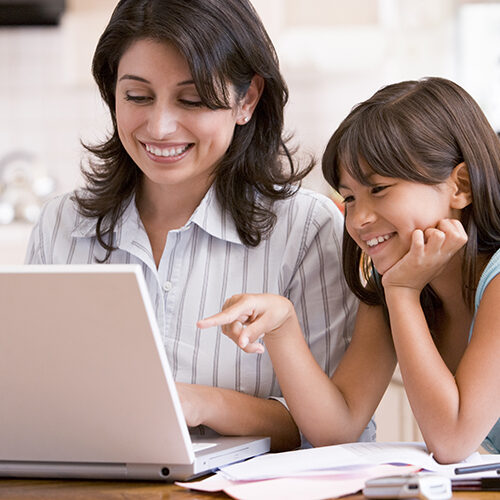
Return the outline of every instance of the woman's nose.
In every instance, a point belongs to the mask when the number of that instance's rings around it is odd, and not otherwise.
[[[157,105],[151,110],[151,114],[148,118],[148,123],[147,125],[148,131],[152,139],[162,140],[177,130],[177,117],[174,111],[169,108],[170,107]]]

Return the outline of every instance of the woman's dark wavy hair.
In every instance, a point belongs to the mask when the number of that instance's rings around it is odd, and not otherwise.
[[[247,0],[120,0],[97,45],[93,60],[92,71],[102,96],[110,111],[112,122],[112,135],[100,145],[83,145],[94,157],[88,169],[82,168],[87,187],[75,196],[80,211],[84,216],[97,218],[97,240],[107,250],[106,261],[113,250],[113,230],[125,207],[124,201],[134,193],[141,178],[141,172],[125,150],[118,136],[115,109],[115,89],[120,58],[133,42],[142,39],[149,39],[174,45],[186,59],[202,102],[210,109],[230,108],[228,84],[232,84],[238,97],[244,96],[254,75],[260,75],[265,83],[262,95],[250,121],[243,126],[236,126],[232,143],[216,168],[214,185],[219,202],[232,215],[242,241],[249,246],[256,246],[273,228],[276,218],[272,208],[272,201],[289,197],[294,191],[294,185],[303,179],[313,166],[312,162],[299,173],[283,137],[284,107],[288,99],[288,89],[281,75],[275,50],[255,10]],[[288,169],[282,165],[283,156],[287,159]]]
[[[376,174],[435,186],[446,180],[457,165],[464,161],[469,172],[472,203],[461,211],[461,221],[468,235],[462,266],[464,299],[472,311],[474,296],[478,279],[477,258],[479,254],[492,255],[500,246],[500,141],[478,105],[466,91],[456,84],[443,78],[430,77],[417,81],[406,81],[384,87],[367,100],[355,106],[331,137],[323,156],[322,167],[325,178],[335,189],[339,188],[340,166],[354,178],[367,186],[365,162]],[[366,304],[385,304],[383,289],[369,259],[349,235],[344,227],[343,254],[344,273],[351,290]],[[429,285],[420,297],[427,318],[431,325],[434,320],[432,311],[441,304]]]

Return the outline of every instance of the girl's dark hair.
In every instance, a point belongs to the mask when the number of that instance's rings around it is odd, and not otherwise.
[[[284,107],[288,99],[288,89],[281,75],[275,50],[255,10],[248,0],[120,0],[98,43],[94,56],[92,70],[101,94],[110,111],[112,122],[112,132],[109,138],[101,144],[83,146],[95,156],[88,169],[82,169],[87,188],[75,195],[81,214],[97,218],[97,240],[107,250],[106,261],[113,250],[113,230],[124,209],[124,203],[135,191],[141,178],[141,172],[125,150],[118,136],[115,109],[115,89],[120,58],[133,42],[144,39],[173,44],[186,59],[202,102],[211,110],[230,107],[228,84],[233,85],[238,98],[243,97],[254,75],[259,74],[265,82],[262,95],[250,121],[243,126],[236,126],[232,143],[216,168],[214,183],[217,197],[223,208],[229,211],[234,220],[242,241],[249,246],[256,246],[273,228],[276,218],[272,208],[272,201],[289,197],[296,189],[292,186],[303,178],[313,167],[312,163],[298,173],[283,135]],[[287,160],[289,167],[285,169],[282,163],[283,155]]]
[[[336,190],[339,186],[340,166],[361,183],[367,184],[363,162],[379,175],[432,185],[440,184],[449,177],[455,166],[464,161],[469,173],[472,203],[461,211],[461,221],[468,235],[462,266],[464,300],[472,310],[478,278],[477,260],[478,254],[491,255],[500,247],[500,141],[478,105],[468,93],[456,84],[446,79],[433,77],[415,81],[406,81],[384,87],[367,100],[355,106],[331,137],[323,157],[322,164],[324,176]],[[369,259],[349,235],[344,226],[343,255],[343,269],[349,286],[360,299],[369,304],[385,304],[383,289]],[[428,285],[420,297],[428,320],[432,323],[432,311],[440,302]]]

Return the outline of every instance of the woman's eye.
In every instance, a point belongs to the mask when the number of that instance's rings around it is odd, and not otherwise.
[[[343,201],[342,199],[343,204],[348,204],[353,202],[354,200],[354,196],[350,195],[352,196],[347,196],[343,197]]]
[[[126,94],[125,96],[125,100],[137,103],[145,103],[150,101],[152,97],[140,95],[134,95]]]

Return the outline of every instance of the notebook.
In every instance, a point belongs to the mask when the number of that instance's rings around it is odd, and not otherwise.
[[[0,476],[111,479],[175,480],[194,477],[228,464],[267,452],[271,444],[268,437],[222,437],[195,440],[190,437],[140,265],[104,265],[0,266]]]

